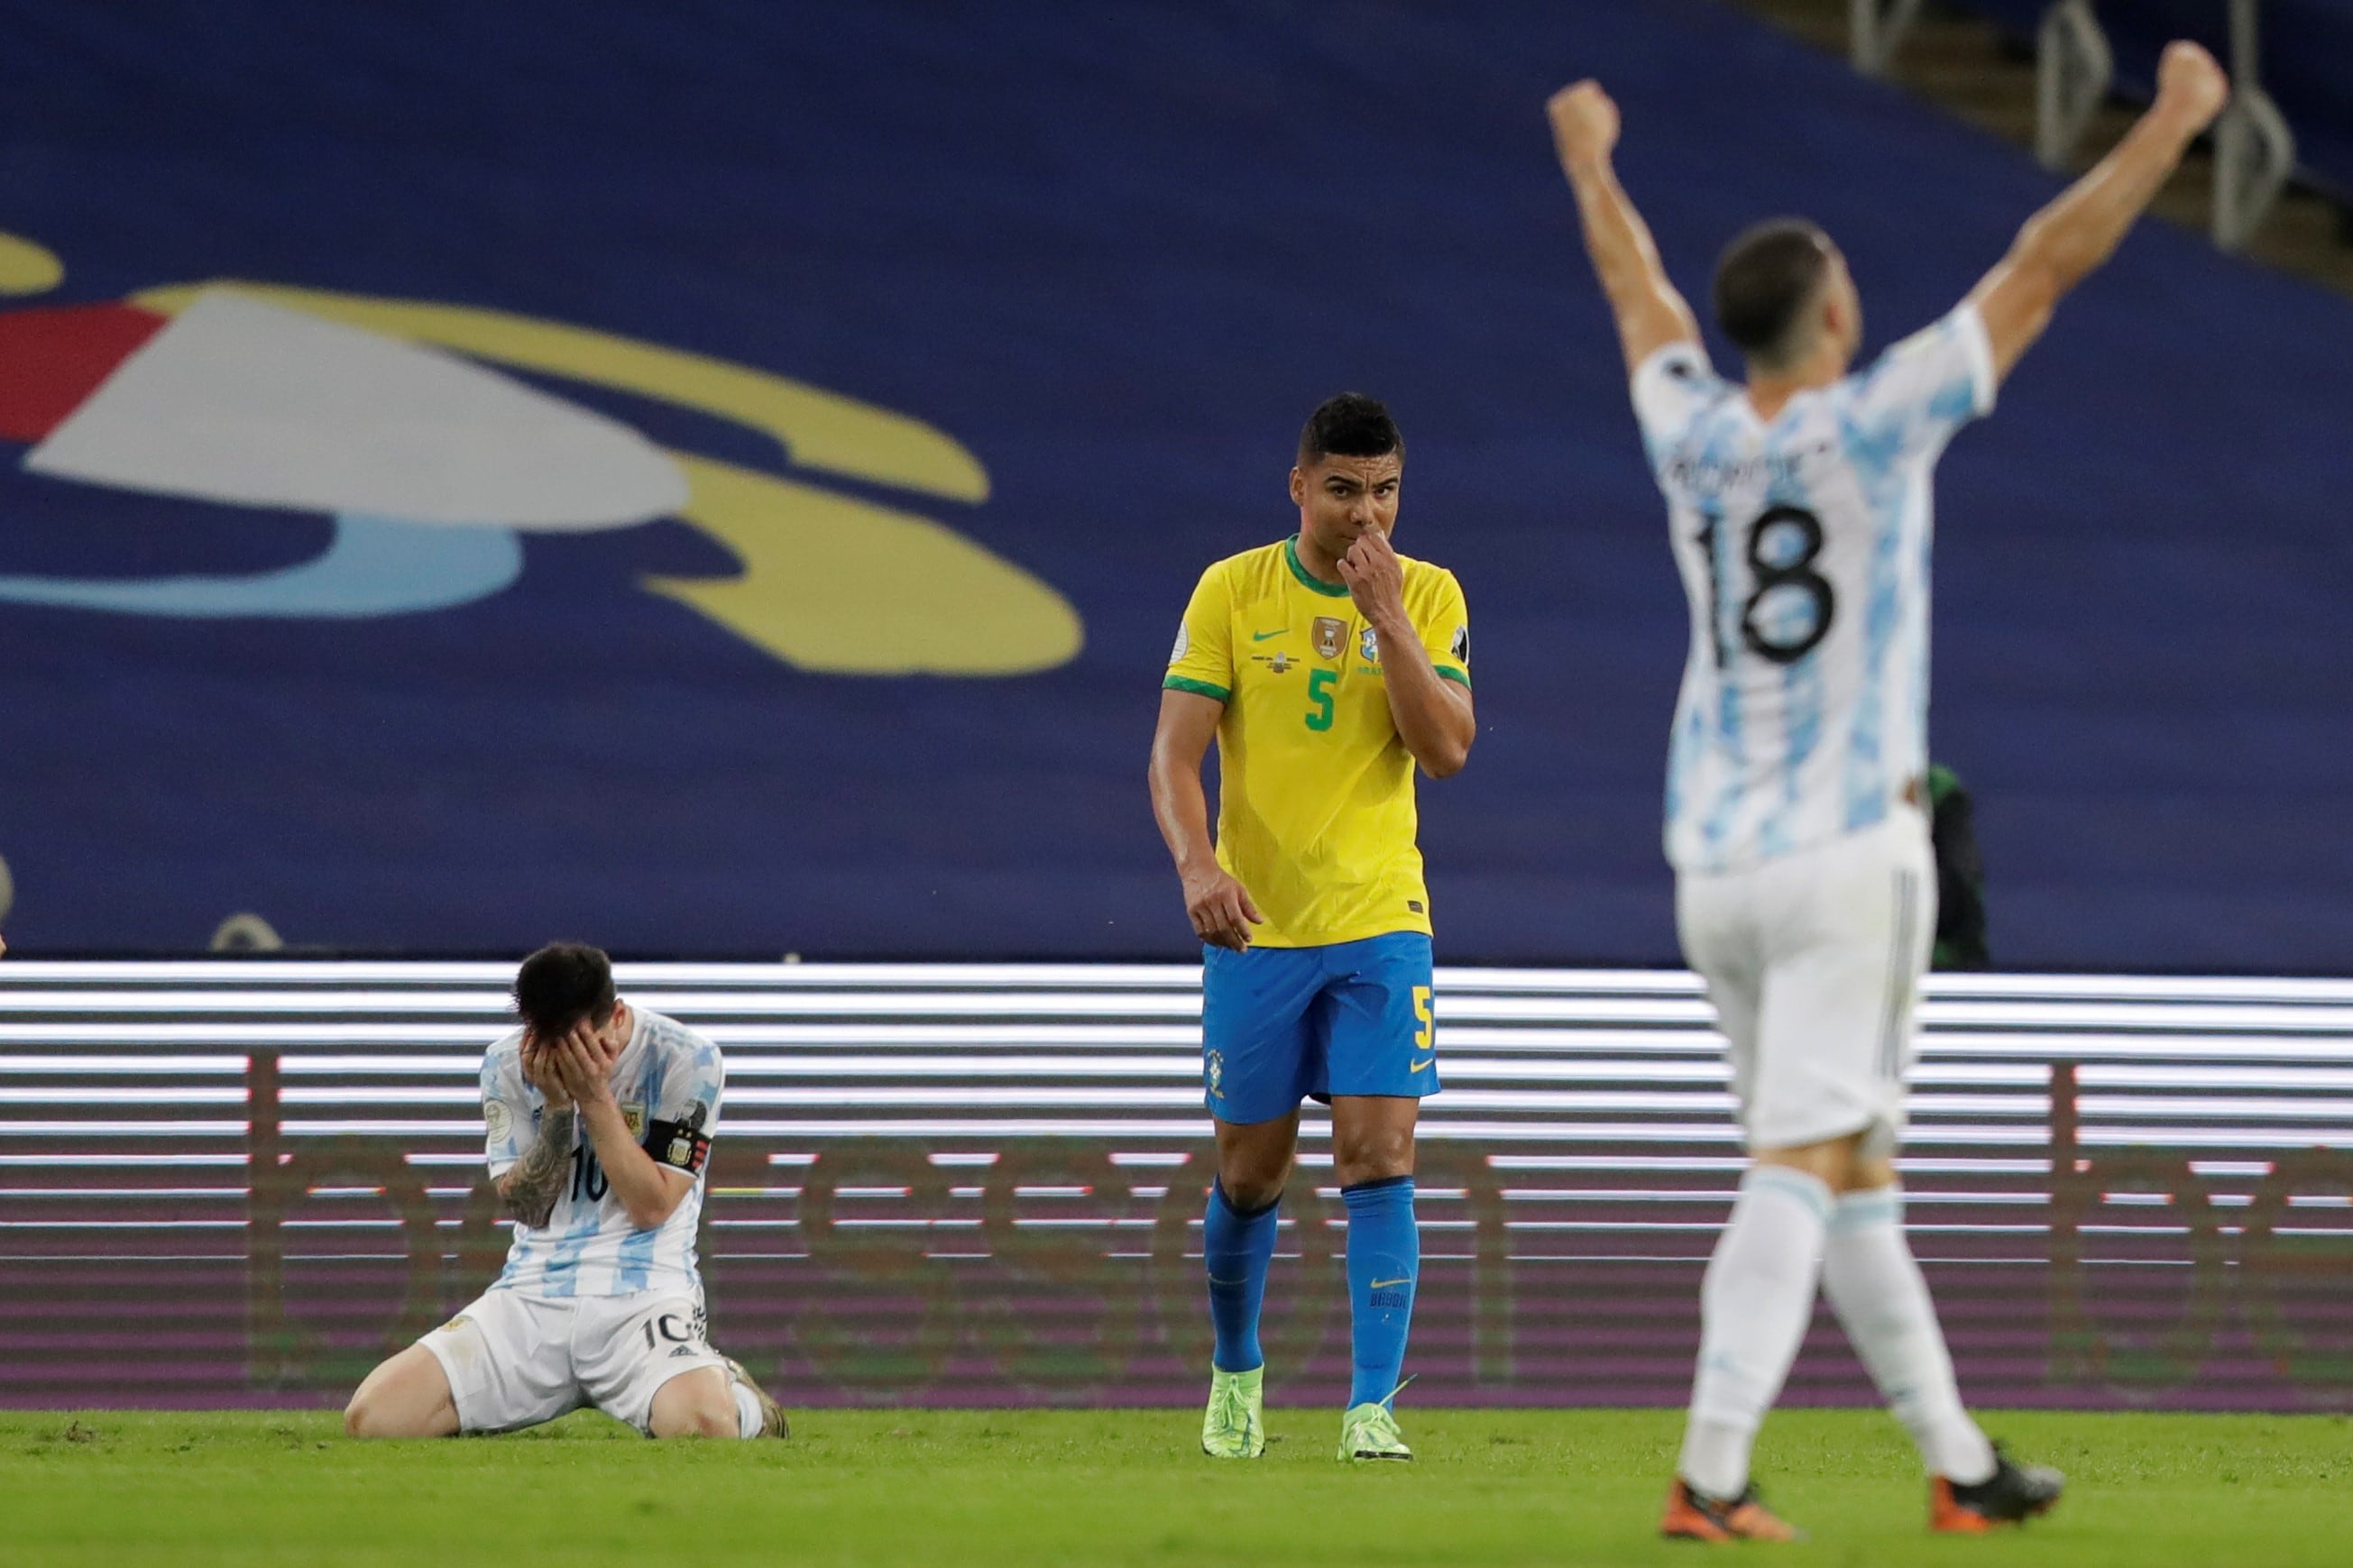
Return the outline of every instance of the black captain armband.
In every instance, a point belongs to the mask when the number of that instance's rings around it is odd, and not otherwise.
[[[700,1173],[707,1161],[712,1141],[698,1126],[686,1122],[649,1121],[642,1146],[656,1163],[695,1174]]]

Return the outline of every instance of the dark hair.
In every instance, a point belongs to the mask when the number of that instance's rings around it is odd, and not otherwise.
[[[524,961],[517,973],[512,994],[513,1006],[533,1036],[542,1038],[562,1034],[582,1019],[601,1026],[611,1016],[617,1001],[609,958],[603,951],[585,944],[558,942],[543,947]]]
[[[1325,400],[1311,416],[1301,434],[1297,456],[1297,465],[1304,469],[1327,455],[1373,457],[1395,453],[1402,460],[1405,446],[1398,426],[1382,402],[1358,393],[1342,393]]]
[[[1820,227],[1801,219],[1781,218],[1756,225],[1737,237],[1720,258],[1713,280],[1713,304],[1717,321],[1727,337],[1748,356],[1771,363],[1784,357],[1790,346],[1789,337],[1802,310],[1817,294],[1829,273],[1833,247]]]

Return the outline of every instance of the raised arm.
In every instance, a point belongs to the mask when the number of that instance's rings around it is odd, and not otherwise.
[[[1597,82],[1588,79],[1559,90],[1548,100],[1547,110],[1561,165],[1576,195],[1588,252],[1615,318],[1630,374],[1656,351],[1671,343],[1698,341],[1698,326],[1689,306],[1666,276],[1651,232],[1616,177],[1611,160],[1621,123],[1617,107]]]
[[[2027,222],[2009,252],[1968,296],[1985,321],[1998,379],[2004,378],[2046,328],[2057,301],[2106,260],[2179,163],[2190,142],[2218,116],[2229,98],[2229,79],[2207,50],[2193,43],[2177,40],[2163,53],[2157,100],[2108,155]]]

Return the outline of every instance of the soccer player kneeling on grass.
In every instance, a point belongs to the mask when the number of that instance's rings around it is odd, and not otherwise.
[[[1694,626],[1669,762],[1667,848],[1678,874],[1678,929],[1730,1043],[1731,1078],[1753,1161],[1702,1284],[1702,1341],[1686,1434],[1662,1529],[1671,1538],[1788,1540],[1795,1532],[1758,1501],[1749,1476],[1751,1445],[1799,1350],[1820,1286],[1929,1468],[1932,1529],[1974,1533],[2043,1512],[2060,1497],[2061,1477],[2000,1455],[1966,1412],[1929,1294],[1906,1242],[1894,1160],[1905,1126],[1914,996],[1934,931],[1936,888],[1925,802],[1932,470],[1947,440],[1992,406],[1997,386],[2042,332],[2058,300],[2105,259],[2228,96],[2225,76],[2202,48],[2179,42],[2166,51],[2156,102],[2116,151],[2026,225],[2007,256],[1957,309],[1857,373],[1861,302],[1842,256],[1814,226],[1787,220],[1753,229],[1729,248],[1715,275],[1716,317],[1746,362],[1745,385],[1718,375],[1641,220],[1613,174],[1618,110],[1592,81],[1556,94],[1549,113],[1593,263],[1616,316],[1641,435],[1671,514],[1671,538]]]
[[[1415,766],[1441,778],[1462,767],[1474,735],[1464,599],[1451,574],[1392,550],[1404,445],[1379,403],[1346,394],[1320,406],[1304,429],[1290,479],[1299,533],[1212,565],[1196,587],[1168,667],[1150,766],[1151,795],[1204,951],[1204,1078],[1218,1148],[1218,1178],[1205,1216],[1205,1260],[1216,1342],[1202,1447],[1218,1458],[1254,1458],[1265,1448],[1258,1321],[1304,1096],[1330,1100],[1335,1173],[1347,1210],[1347,1273],[1353,1306],[1354,1378],[1339,1449],[1342,1459],[1410,1459],[1393,1416],[1419,1262],[1412,1173],[1418,1097],[1436,1091],[1430,921],[1416,837]],[[1200,768],[1214,737],[1222,772],[1219,829],[1211,842]]]
[[[505,1269],[494,1285],[454,1319],[376,1368],[352,1396],[344,1424],[353,1437],[419,1437],[504,1431],[541,1424],[588,1404],[652,1436],[785,1436],[784,1415],[741,1367],[709,1347],[695,1247],[705,1170],[724,1076],[717,1046],[691,1029],[616,998],[608,959],[596,948],[559,943],[532,954],[518,973],[513,997],[522,1025],[491,1046],[480,1074],[490,1173],[516,1229]]]

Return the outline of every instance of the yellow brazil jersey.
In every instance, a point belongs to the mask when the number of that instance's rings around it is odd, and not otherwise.
[[[1223,700],[1219,737],[1221,787],[1217,843],[1218,860],[1250,894],[1267,922],[1252,931],[1254,943],[1273,947],[1317,946],[1431,927],[1417,835],[1414,763],[1394,728],[1380,666],[1377,640],[1344,587],[1314,580],[1298,559],[1295,538],[1225,559],[1205,572],[1187,607],[1163,686]],[[1404,606],[1440,676],[1470,686],[1467,612],[1461,589],[1450,571],[1402,556]]]

